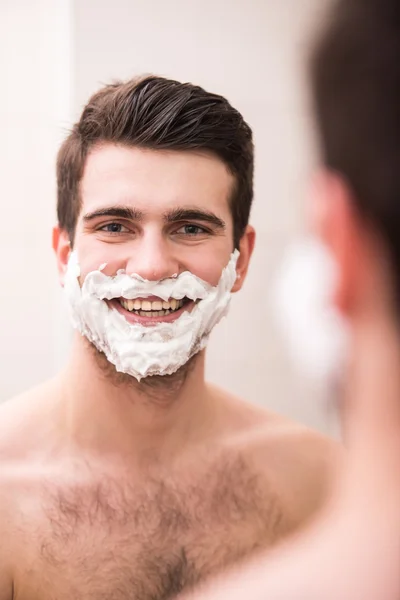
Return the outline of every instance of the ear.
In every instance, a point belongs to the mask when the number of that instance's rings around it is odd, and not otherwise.
[[[353,194],[343,177],[326,169],[321,169],[314,178],[312,189],[310,210],[311,224],[314,231],[326,247],[333,259],[337,270],[337,277],[335,289],[332,300],[337,307],[345,316],[349,316],[359,304],[366,292],[366,284],[368,277],[368,261],[365,243],[365,225],[356,209]]]
[[[239,249],[240,253],[236,267],[237,277],[236,281],[232,289],[232,293],[239,291],[242,287],[247,274],[250,260],[254,249],[256,236],[255,230],[252,226],[248,225],[243,236],[242,237],[239,244]]]
[[[71,250],[71,246],[69,236],[67,232],[58,226],[53,227],[52,240],[52,244],[56,257],[60,283],[62,287],[64,284],[64,278],[70,254]]]

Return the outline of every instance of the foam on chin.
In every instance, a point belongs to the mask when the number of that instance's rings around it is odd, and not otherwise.
[[[228,313],[231,296],[231,291],[236,279],[236,265],[239,253],[236,249],[222,273],[218,285],[214,287],[189,272],[160,281],[147,281],[137,275],[129,275],[120,270],[114,277],[110,277],[101,272],[103,264],[98,270],[88,273],[81,288],[79,284],[80,269],[77,254],[72,252],[69,259],[64,288],[70,310],[72,325],[101,351],[105,354],[109,361],[114,364],[117,370],[132,376],[138,380],[149,375],[168,375],[174,373],[181,367],[195,354],[206,347],[212,328]],[[117,310],[110,308],[104,300],[123,297],[127,299],[144,298],[148,296],[156,296],[166,300],[170,298],[200,300],[190,313],[186,311],[172,323],[159,323],[149,326],[129,323]]]

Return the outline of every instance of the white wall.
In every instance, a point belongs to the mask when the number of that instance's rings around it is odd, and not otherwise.
[[[150,72],[192,82],[224,95],[241,111],[254,129],[256,148],[256,192],[252,221],[258,230],[258,243],[250,275],[243,292],[235,298],[231,315],[215,332],[209,351],[208,372],[210,379],[252,400],[326,430],[332,427],[331,418],[315,402],[314,393],[301,382],[288,363],[267,311],[272,275],[286,242],[299,231],[302,221],[302,208],[312,153],[301,68],[307,45],[308,32],[328,0],[148,0],[70,0],[72,7],[70,59],[72,63],[72,113],[76,117],[90,94],[102,84],[114,79]],[[49,251],[49,232],[53,220],[54,190],[53,169],[55,133],[61,117],[54,105],[64,75],[51,52],[58,47],[58,55],[68,39],[68,18],[61,18],[65,28],[55,36],[54,26],[61,21],[56,10],[66,11],[67,0],[13,0],[6,0],[10,23],[5,30],[16,32],[24,46],[18,50],[10,33],[8,43],[13,52],[7,75],[13,87],[10,93],[11,152],[2,145],[2,164],[7,166],[2,188],[8,190],[6,206],[7,223],[3,253],[14,258],[5,261],[9,280],[13,282],[12,293],[2,286],[2,333],[2,364],[6,366],[0,385],[0,399],[52,373],[67,351],[67,327],[61,326],[52,257]],[[29,83],[24,105],[16,92],[24,89],[26,76]]]
[[[69,108],[71,78],[69,70],[70,55],[69,6],[67,0],[0,0],[0,30],[1,86],[0,103],[1,135],[0,148],[1,220],[0,249],[1,253],[0,316],[1,345],[0,352],[0,401],[55,373],[68,333],[65,327],[60,327],[59,295],[51,249],[51,229],[55,220],[55,187],[54,166],[56,149],[63,133]]]

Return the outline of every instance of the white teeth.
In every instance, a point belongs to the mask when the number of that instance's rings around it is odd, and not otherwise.
[[[184,302],[181,300],[172,299],[169,301],[163,301],[159,300],[151,302],[147,300],[133,299],[130,300],[121,298],[120,301],[121,305],[128,311],[136,311],[142,316],[163,316],[182,307]]]

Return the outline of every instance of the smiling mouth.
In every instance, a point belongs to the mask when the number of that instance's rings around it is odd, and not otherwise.
[[[123,298],[116,299],[122,307],[124,309],[134,315],[142,317],[154,318],[157,317],[164,317],[175,313],[181,310],[186,305],[192,302],[190,299],[186,297],[180,300],[172,299],[165,301],[159,299],[151,301],[147,299],[134,299],[130,300]]]

